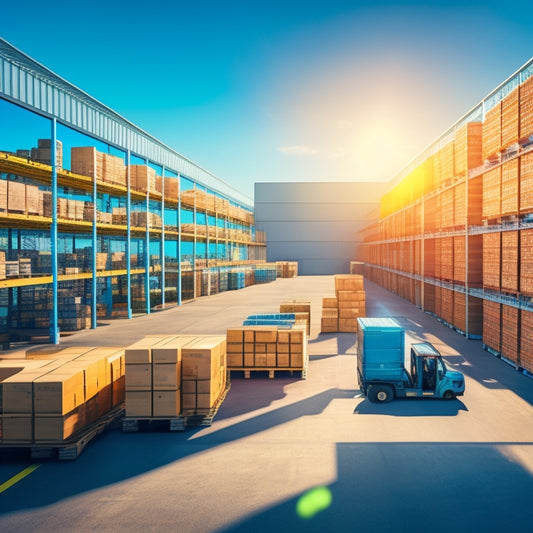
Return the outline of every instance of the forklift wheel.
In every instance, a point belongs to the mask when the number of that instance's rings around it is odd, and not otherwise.
[[[370,385],[368,388],[368,399],[373,402],[378,403],[384,403],[388,402],[392,400],[394,396],[393,391],[391,387],[386,385]]]
[[[443,397],[444,400],[453,400],[455,397],[454,391],[448,390],[444,392]]]

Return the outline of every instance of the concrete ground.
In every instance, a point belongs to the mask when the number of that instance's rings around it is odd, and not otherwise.
[[[308,379],[284,378],[232,379],[232,386],[211,427],[189,429],[184,432],[122,433],[120,429],[109,430],[95,439],[75,462],[46,462],[2,493],[2,484],[33,463],[24,456],[0,450],[0,532],[99,532],[328,531],[472,532],[530,531],[533,523],[531,508],[533,489],[533,381],[483,350],[480,341],[467,340],[402,299],[366,281],[368,316],[399,316],[411,340],[430,340],[444,354],[448,365],[466,374],[466,394],[457,400],[405,399],[382,405],[373,404],[360,395],[357,384],[355,334],[319,334],[321,297],[334,295],[333,275],[287,279],[200,299],[177,308],[130,320],[116,321],[92,331],[81,332],[61,340],[64,345],[126,345],[149,333],[224,333],[227,327],[239,325],[249,313],[276,312],[282,297],[311,298],[313,306]]]

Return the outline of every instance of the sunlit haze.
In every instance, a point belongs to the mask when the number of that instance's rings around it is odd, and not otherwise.
[[[389,180],[419,152],[531,57],[531,3],[461,2],[307,2],[271,2],[267,5],[238,2],[203,2],[199,6],[156,1],[147,5],[131,1],[126,9],[97,0],[89,6],[57,2],[50,6],[26,1],[25,10],[33,16],[23,18],[14,3],[3,6],[3,14],[15,22],[2,29],[3,38],[200,165],[252,197],[254,181]]]

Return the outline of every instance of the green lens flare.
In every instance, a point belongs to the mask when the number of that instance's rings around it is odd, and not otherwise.
[[[316,487],[308,491],[300,497],[296,505],[296,511],[299,517],[305,519],[313,518],[316,514],[328,508],[331,504],[332,500],[332,496],[331,491],[326,487],[322,486],[320,487]]]

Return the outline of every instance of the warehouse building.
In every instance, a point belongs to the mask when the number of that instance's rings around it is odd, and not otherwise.
[[[358,259],[367,263],[367,277],[389,290],[402,296],[467,337],[482,339],[485,348],[522,371],[533,372],[533,60],[530,60],[451,127],[396,177],[394,184],[381,199],[379,221],[364,229]]]
[[[296,182],[292,183],[255,183],[255,221],[257,229],[265,233],[267,241],[267,261],[289,260],[298,262],[299,273],[305,275],[324,275],[349,272],[349,264],[357,254],[360,232],[373,218],[377,219],[379,215],[379,202],[387,184],[383,183],[355,182]]]
[[[37,338],[58,341],[59,333],[95,326],[100,318],[127,317],[176,304],[195,297],[271,279],[271,274],[263,264],[266,256],[264,237],[255,230],[252,200],[198,165],[184,157],[4,41],[0,40],[0,168],[0,341],[5,345],[13,341]]]

